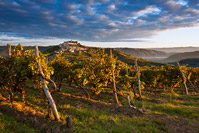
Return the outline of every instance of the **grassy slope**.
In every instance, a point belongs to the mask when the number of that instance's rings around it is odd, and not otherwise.
[[[199,131],[198,125],[199,123],[199,114],[198,112],[199,108],[198,104],[199,100],[199,96],[184,96],[178,101],[178,97],[172,98],[171,97],[161,98],[163,100],[167,100],[169,103],[155,103],[150,101],[144,100],[143,105],[148,110],[147,115],[141,116],[135,116],[131,117],[123,113],[114,113],[111,111],[112,107],[111,103],[113,102],[112,96],[108,93],[102,93],[98,95],[91,95],[91,99],[87,99],[85,95],[82,90],[65,85],[62,89],[62,93],[52,94],[57,104],[58,110],[63,121],[68,115],[72,115],[73,125],[71,131],[76,132],[141,132],[171,132],[175,131],[182,132],[184,131],[197,132]],[[8,128],[16,124],[15,130],[21,131],[41,132],[43,129],[36,128],[28,121],[23,121],[18,122],[16,116],[8,117],[7,112],[0,111],[4,115],[1,117],[0,128],[3,131],[8,131],[13,132],[13,128]],[[43,110],[44,113],[40,115],[46,115],[47,111],[47,106],[46,101],[41,94],[34,90],[28,88],[26,97],[27,105],[33,106],[37,110]],[[142,102],[137,100],[133,100],[133,103],[138,107],[142,107]],[[160,97],[145,95],[144,98],[159,99]],[[120,103],[126,104],[126,99],[119,97]],[[24,112],[28,112],[28,107],[24,108],[19,108],[17,109]],[[10,104],[2,100],[0,106],[8,105]],[[66,132],[69,130],[63,127],[62,132]],[[15,100],[20,98],[20,96],[15,96]],[[41,120],[39,125],[44,125]],[[19,106],[16,102],[16,108]],[[25,129],[21,130],[23,126]],[[20,99],[18,103],[20,104]]]
[[[4,133],[13,132],[18,132],[18,133],[22,132],[26,133],[24,132],[35,132],[37,131],[33,128],[29,126],[24,123],[17,122],[16,118],[13,117],[6,114],[1,114],[0,117],[0,132]]]

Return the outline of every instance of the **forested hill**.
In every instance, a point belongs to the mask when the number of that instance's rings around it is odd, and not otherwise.
[[[39,46],[39,50],[42,52],[47,53],[53,52],[59,49],[59,46],[57,45],[55,46]],[[0,56],[7,56],[7,46],[0,46]],[[24,50],[34,49],[34,46],[23,46],[23,50],[26,51]],[[12,46],[12,50],[13,50],[15,46],[13,44]]]
[[[188,66],[193,67],[199,67],[199,58],[190,58],[188,59],[184,59],[179,61],[180,64],[183,65],[187,65],[188,63]]]

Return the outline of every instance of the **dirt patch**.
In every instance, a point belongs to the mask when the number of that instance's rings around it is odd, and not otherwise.
[[[133,107],[125,106],[121,106],[115,109],[112,109],[111,111],[117,114],[117,113],[122,114],[124,114],[132,117],[133,116],[142,116],[147,113],[142,110],[138,108],[131,106]]]
[[[147,99],[149,100],[145,100],[153,103],[163,104],[161,103],[168,103],[168,101],[167,100],[155,99]]]

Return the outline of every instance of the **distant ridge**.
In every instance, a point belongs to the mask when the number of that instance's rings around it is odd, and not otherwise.
[[[199,51],[199,47],[193,47],[189,46],[191,47],[174,47],[168,48],[170,47],[166,48],[147,48],[150,50],[154,50],[161,51],[167,53],[179,53],[190,52]]]
[[[128,54],[132,56],[141,58],[146,57],[164,57],[168,55],[165,53],[165,52],[153,50],[147,49],[133,48],[114,48],[115,50],[119,50],[126,54]]]

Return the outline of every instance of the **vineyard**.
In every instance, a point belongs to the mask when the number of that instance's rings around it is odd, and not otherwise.
[[[0,117],[0,131],[5,132],[64,132],[199,132],[199,67],[193,67],[181,66],[178,62],[174,65],[168,64],[161,65],[157,64],[151,65],[143,59],[139,59],[126,55],[121,57],[128,56],[130,60],[122,59],[112,49],[90,48],[85,52],[66,52],[57,54],[48,53],[44,54],[38,51],[37,45],[34,49],[24,51],[22,46],[19,44],[11,52],[11,46],[8,45],[8,57],[0,57]]]

